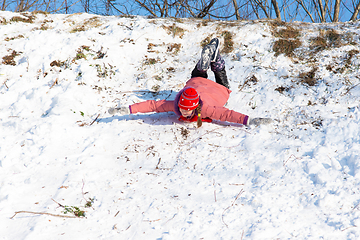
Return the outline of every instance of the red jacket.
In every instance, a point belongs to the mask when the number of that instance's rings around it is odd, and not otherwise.
[[[248,116],[232,110],[230,110],[224,107],[229,98],[231,91],[225,87],[215,82],[208,79],[199,77],[195,77],[190,79],[186,84],[184,88],[176,95],[175,100],[171,101],[163,100],[156,101],[154,100],[150,100],[134,104],[129,106],[131,114],[139,113],[156,112],[167,112],[171,111],[176,113],[179,116],[181,116],[178,105],[179,98],[182,93],[187,87],[191,87],[195,88],[198,93],[200,98],[201,110],[201,118],[208,118],[223,121],[238,123],[243,124],[247,124]]]

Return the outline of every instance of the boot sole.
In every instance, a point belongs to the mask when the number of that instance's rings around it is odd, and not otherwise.
[[[210,63],[215,61],[218,53],[219,47],[219,40],[216,38],[209,43],[209,44],[204,47],[202,51],[201,56],[199,67],[202,69],[200,70],[206,70],[209,68],[210,64]],[[215,52],[212,52],[211,46],[214,45],[215,45]]]

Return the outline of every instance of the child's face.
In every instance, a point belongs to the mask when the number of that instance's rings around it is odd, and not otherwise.
[[[183,117],[190,117],[193,113],[194,110],[187,110],[179,108],[180,111]]]

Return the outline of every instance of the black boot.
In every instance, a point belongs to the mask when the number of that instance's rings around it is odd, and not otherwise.
[[[223,69],[219,71],[215,71],[214,73],[215,77],[217,83],[222,85],[229,89],[230,89],[229,83],[228,81],[226,72],[225,67]]]

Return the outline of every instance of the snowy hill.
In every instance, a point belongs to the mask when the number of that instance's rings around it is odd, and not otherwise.
[[[189,19],[161,19],[105,17],[86,14],[65,15],[25,14],[0,12],[0,209],[1,239],[294,239],[360,239],[360,125],[359,23],[319,24],[286,24],[269,21],[220,22]],[[199,129],[193,123],[180,123],[174,113],[113,116],[106,112],[110,107],[123,106],[150,99],[172,99],[189,78],[203,45],[215,36],[219,37],[232,92],[227,107],[253,117],[271,117],[275,121],[271,125],[251,128],[222,122],[206,123]]]

